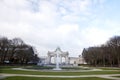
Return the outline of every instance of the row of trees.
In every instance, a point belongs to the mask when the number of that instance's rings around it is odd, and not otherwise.
[[[84,48],[83,53],[82,51],[82,55],[87,63],[91,65],[98,66],[116,66],[120,67],[120,36],[115,36],[111,38],[106,42],[106,43],[100,46],[94,47]]]
[[[32,63],[36,63],[39,59],[37,55],[37,53],[36,55],[33,47],[29,45],[24,43],[22,39],[18,38],[15,38],[11,40],[5,37],[0,37],[0,64],[6,64],[4,63],[15,64],[25,64]]]

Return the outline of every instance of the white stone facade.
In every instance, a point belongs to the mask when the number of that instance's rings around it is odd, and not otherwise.
[[[48,57],[41,58],[41,61],[39,62],[42,62],[38,64],[45,64],[50,65],[51,64],[56,64],[56,52],[60,53],[59,54],[59,64],[69,65],[78,66],[80,64],[86,64],[86,63],[83,57],[82,56],[76,57],[69,57],[69,53],[68,52],[64,52],[58,47],[55,51],[51,52],[52,51],[48,51],[47,56]],[[54,59],[54,63],[53,63],[52,59]],[[63,59],[64,59],[64,60],[63,61]]]
[[[58,47],[55,51],[52,52],[48,51],[47,57],[48,55],[47,62],[49,64],[53,63],[52,62],[51,59],[53,56],[55,62],[56,60],[56,52],[60,53],[59,56],[60,60],[59,61],[60,64],[62,64],[62,59],[64,56],[65,60],[65,64],[68,64],[69,62],[69,56],[68,58],[69,53],[67,52],[60,51],[62,50]]]
[[[86,63],[83,57],[81,56],[77,57],[69,57],[69,64],[73,64],[71,65],[77,66],[81,64],[86,64]]]

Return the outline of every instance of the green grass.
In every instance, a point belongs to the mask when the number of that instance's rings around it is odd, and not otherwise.
[[[120,68],[116,68],[108,67],[102,67],[104,68],[100,68],[98,69],[107,70],[120,70]]]
[[[120,74],[120,71],[97,71],[83,72],[49,72],[35,71],[28,71],[16,70],[6,69],[2,69],[2,71],[0,73],[4,73],[17,74],[25,74],[38,75],[67,75],[65,76],[70,75],[92,75],[105,74]]]
[[[115,70],[118,69],[117,71],[109,71],[109,70],[106,71],[106,69],[108,69],[108,68],[104,68],[102,69],[105,69],[105,70],[101,71],[97,71],[83,72],[67,72],[69,71],[63,72],[55,72],[45,71],[47,72],[39,71],[30,71],[16,70],[12,70],[11,68],[23,67],[21,68],[27,67],[25,66],[2,66],[1,65],[0,70],[1,68],[0,73],[4,73],[15,74],[24,74],[37,75],[64,75],[68,76],[75,75],[93,75],[106,74],[120,74],[120,72],[119,68],[114,68]],[[34,67],[39,67],[37,66],[27,66],[29,68]],[[111,68],[109,68],[109,69],[111,70]],[[46,68],[46,67],[45,66],[45,68]],[[77,71],[77,70],[76,69],[76,71]]]
[[[34,77],[20,77],[17,76],[13,77],[8,77],[2,80],[109,80],[111,79],[107,79],[101,78],[93,77],[79,78],[48,78]]]
[[[28,69],[38,69],[36,70],[41,69],[39,70],[44,69],[53,69],[55,67],[45,66],[26,66],[23,68]]]
[[[51,69],[55,68],[56,67],[48,66],[27,66],[23,68],[28,69],[32,69],[39,70],[48,69],[46,70]],[[62,69],[69,70],[90,70],[90,68],[86,68],[76,67],[61,67]]]
[[[0,66],[0,69],[6,69],[17,68],[19,67],[24,68],[26,66]]]
[[[114,77],[120,78],[120,76],[111,76]]]
[[[109,70],[113,70],[113,68],[102,68],[103,69],[103,71],[90,71],[90,72],[67,72],[67,71],[66,72],[50,72],[50,71],[43,72],[43,71],[23,71],[23,70],[12,70],[11,68],[16,68],[21,66],[14,66],[14,67],[13,66],[5,66],[5,67],[4,66],[0,67],[1,69],[0,73],[9,73],[9,74],[30,74],[30,75],[54,75],[57,76],[57,75],[64,75],[64,76],[78,76],[78,75],[120,74],[120,71],[119,68],[114,68],[114,70],[116,70],[116,71],[109,71]],[[46,78],[40,78],[40,77],[21,77],[19,76],[19,77],[18,76],[14,76],[14,77],[7,77],[8,78],[2,79],[2,80],[110,80],[110,79],[97,78],[97,77],[89,77],[89,78],[88,77],[85,77],[85,78],[48,78],[46,77]],[[115,76],[115,77],[120,77],[120,76]],[[21,67],[24,68],[24,66]],[[28,68],[30,67],[31,68],[30,66]],[[35,66],[36,67],[36,66]],[[100,69],[101,69],[101,68]],[[117,69],[117,70],[116,69]],[[107,71],[106,71],[107,70]]]

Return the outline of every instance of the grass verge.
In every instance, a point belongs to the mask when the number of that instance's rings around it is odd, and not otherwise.
[[[111,76],[114,77],[120,78],[120,76]]]
[[[95,77],[91,77],[79,78],[48,78],[34,77],[20,77],[17,76],[13,77],[8,77],[4,79],[1,80],[109,80],[111,79],[107,79]]]
[[[98,69],[107,70],[120,70],[120,68],[116,68],[112,67],[114,68],[108,67],[102,67],[104,68],[100,68]]]
[[[82,72],[50,72],[36,71],[27,71],[17,70],[7,69],[3,69],[0,73],[4,73],[15,74],[24,74],[37,75],[67,75],[65,76],[70,75],[68,76],[73,75],[93,75],[106,74],[120,74],[120,73],[119,69],[118,71],[96,71]]]

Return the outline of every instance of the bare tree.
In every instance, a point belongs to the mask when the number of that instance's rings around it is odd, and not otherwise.
[[[83,56],[87,63],[91,64],[92,65],[100,65],[107,66],[105,65],[110,66],[114,66],[118,65],[119,68],[120,66],[120,36],[117,36],[110,38],[110,40],[106,42],[108,43],[102,45],[99,47],[93,47],[85,48],[82,53]]]
[[[24,43],[22,39],[18,38],[13,38],[15,39],[10,40],[10,46],[8,47],[10,47],[9,60],[11,62],[13,62],[15,54],[19,49],[23,44],[24,46]]]
[[[7,38],[3,37],[4,38],[0,38],[0,63],[4,63],[4,62],[9,50],[9,40]]]
[[[111,48],[112,54],[114,54],[114,55],[113,59],[115,57],[116,60],[117,58],[117,63],[120,68],[120,36],[116,36],[112,38],[108,41],[108,44]]]
[[[14,64],[12,63],[17,64],[21,64],[19,63],[24,64],[22,63],[26,64],[31,61],[33,61],[33,62],[38,59],[38,57],[35,53],[35,51],[34,51],[32,46],[29,45],[24,43],[22,39],[18,38],[13,38],[15,39],[10,40],[4,37],[3,37],[1,38],[0,39],[0,64],[2,64],[6,62],[7,60],[9,63],[10,64]]]

